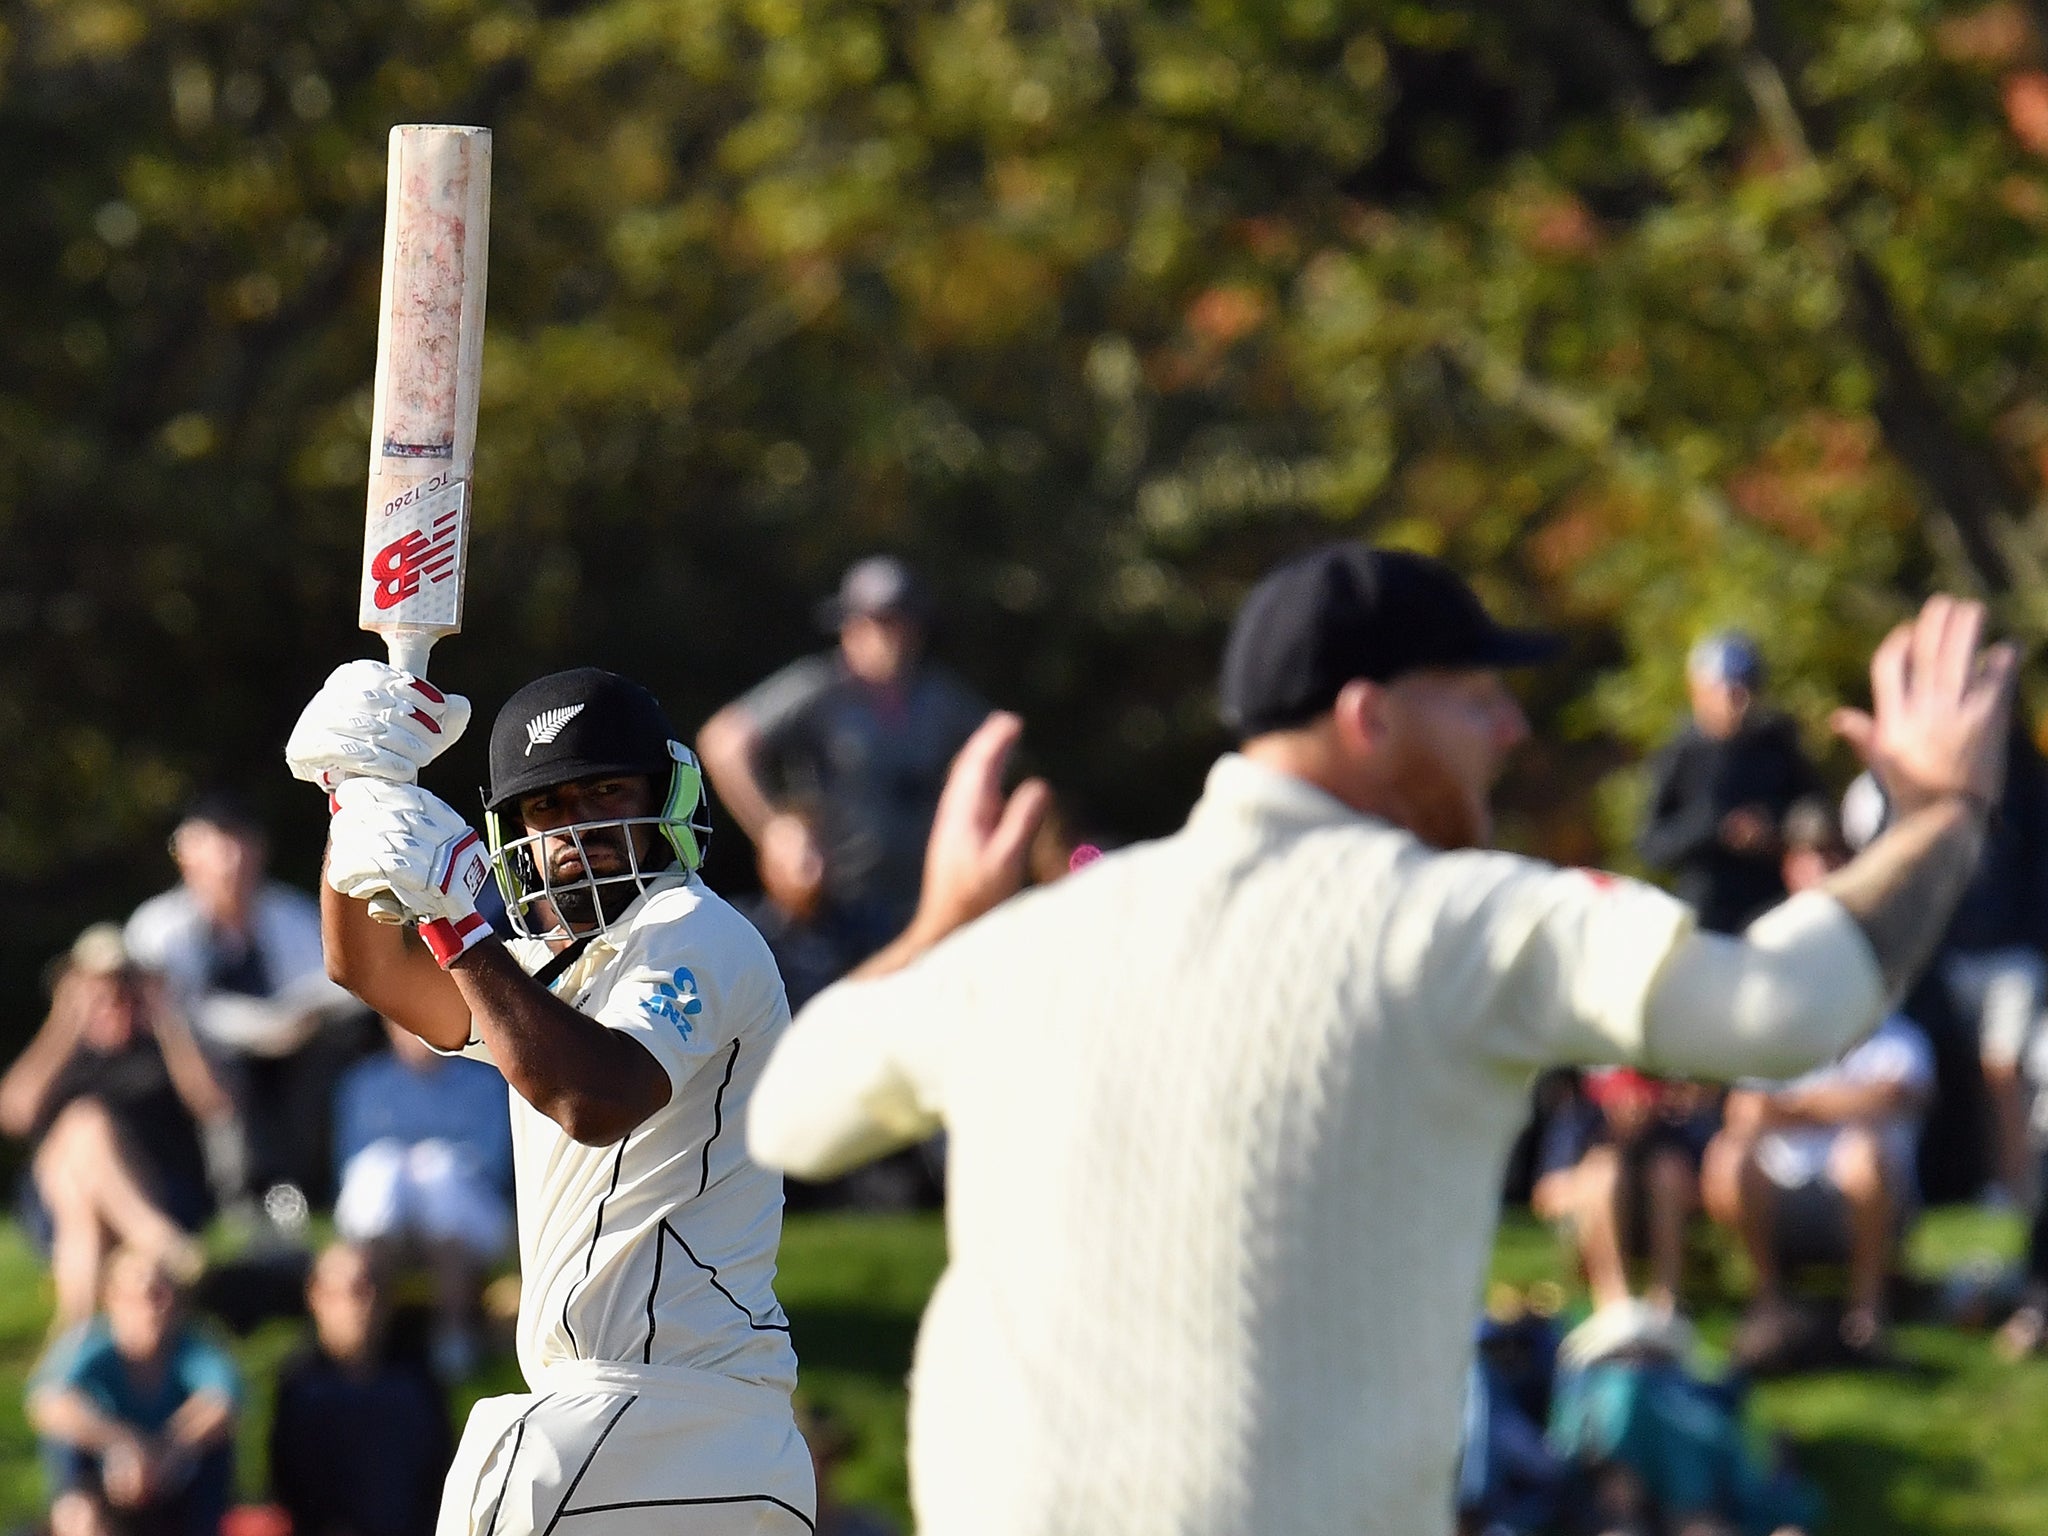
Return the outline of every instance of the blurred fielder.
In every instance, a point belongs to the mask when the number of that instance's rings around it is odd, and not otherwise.
[[[797,1363],[772,1286],[781,1215],[780,1178],[747,1160],[743,1134],[749,1099],[788,1011],[766,944],[696,876],[705,828],[699,768],[644,688],[596,668],[552,674],[513,695],[492,729],[486,844],[461,816],[412,780],[467,724],[468,703],[381,663],[358,660],[338,670],[307,707],[286,750],[293,772],[334,795],[322,912],[329,971],[367,1004],[441,1050],[493,1062],[511,1084],[522,1293],[517,1352],[532,1393],[484,1400],[473,1410],[445,1488],[437,1536],[621,1536],[655,1530],[699,1536],[805,1532],[813,1522],[812,1467],[790,1411]],[[520,939],[500,945],[474,903],[494,871]],[[426,944],[370,919],[368,897],[394,895]]]
[[[1857,716],[1853,733],[1905,814],[1854,863],[1732,937],[1700,933],[1682,903],[1641,884],[1486,851],[1489,789],[1527,726],[1498,671],[1552,654],[1548,639],[1499,627],[1449,569],[1418,557],[1340,544],[1282,566],[1257,585],[1236,620],[1223,667],[1222,704],[1242,747],[1218,761],[1184,830],[1009,902],[1044,788],[998,788],[1019,722],[999,717],[964,749],[938,812],[919,915],[895,946],[805,1008],[756,1092],[749,1139],[766,1163],[818,1178],[944,1125],[949,1133],[949,1267],[930,1303],[917,1349],[911,1415],[913,1486],[922,1536],[1357,1536],[1421,1536],[1450,1529],[1460,1400],[1506,1156],[1536,1072],[1553,1063],[1627,1062],[1673,1076],[1792,1075],[1868,1033],[1925,958],[1974,862],[1998,781],[2014,656],[1978,650],[1982,610],[1938,597],[1873,660],[1874,717]]]

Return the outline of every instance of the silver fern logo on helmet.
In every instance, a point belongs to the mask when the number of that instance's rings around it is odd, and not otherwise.
[[[567,724],[585,708],[584,702],[545,711],[526,722],[525,729],[528,743],[525,755],[529,756],[536,746],[554,743]]]

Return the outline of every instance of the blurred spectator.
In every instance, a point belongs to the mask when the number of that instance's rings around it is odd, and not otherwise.
[[[1816,1263],[1848,1265],[1847,1301],[1840,1325],[1840,1343],[1855,1357],[1880,1358],[1884,1348],[1886,1291],[1904,1233],[1917,1202],[1914,1160],[1921,1119],[1933,1086],[1932,1058],[1925,1039],[1913,1022],[1894,1014],[1839,1060],[1787,1083],[1743,1085],[1727,1096],[1724,1131],[1709,1149],[1703,1190],[1713,1218],[1737,1232],[1756,1272],[1758,1291],[1752,1317],[1750,1353],[1768,1355],[1777,1326],[1788,1322],[1783,1276],[1791,1266]],[[1825,802],[1808,801],[1786,820],[1784,878],[1793,891],[1813,889],[1848,858],[1838,827]]]
[[[108,1263],[104,1316],[80,1326],[53,1347],[30,1383],[28,1418],[42,1440],[53,1484],[51,1536],[214,1536],[227,1507],[232,1481],[232,1445],[239,1391],[233,1364],[225,1353],[196,1335],[183,1320],[177,1284],[156,1257],[124,1247]]]
[[[1577,1470],[1568,1459],[1552,1453],[1545,1439],[1559,1339],[1551,1320],[1532,1312],[1509,1318],[1482,1317],[1477,1330],[1475,1358],[1469,1375],[1459,1462],[1458,1536],[1519,1536],[1557,1529],[1574,1510],[1579,1492]]]
[[[370,1246],[389,1266],[414,1255],[428,1267],[435,1285],[437,1322],[431,1351],[437,1370],[450,1380],[466,1377],[476,1360],[475,1314],[485,1271],[512,1241],[513,1218],[506,1194],[512,1183],[512,1149],[507,1090],[502,1076],[481,1063],[439,1055],[416,1036],[385,1020],[389,1049],[351,1067],[336,1090],[335,1161],[341,1175],[334,1221],[343,1238]]]
[[[799,1411],[799,1428],[811,1452],[817,1493],[815,1536],[898,1536],[897,1527],[879,1511],[842,1501],[838,1486],[838,1472],[854,1442],[843,1422],[824,1409],[804,1408]]]
[[[927,835],[950,761],[988,709],[953,675],[923,658],[931,607],[921,584],[906,565],[879,555],[853,565],[819,617],[839,636],[838,650],[797,660],[715,714],[699,732],[699,753],[720,799],[765,858],[802,866],[822,854],[828,893],[848,926],[859,958],[882,946],[907,924],[919,891]],[[817,831],[791,811],[797,803],[814,809]]]
[[[1735,933],[1785,894],[1779,867],[1779,824],[1793,803],[1820,790],[1819,776],[1801,747],[1794,722],[1756,702],[1764,674],[1760,653],[1746,636],[1728,631],[1702,640],[1688,656],[1687,680],[1691,704],[1691,721],[1651,761],[1647,820],[1637,840],[1637,852],[1647,864],[1672,873],[1675,893],[1698,911],[1701,925],[1710,931]]]
[[[60,1331],[91,1316],[98,1296],[102,1261],[114,1243],[149,1253],[184,1280],[196,1276],[201,1258],[192,1237],[212,1211],[198,1125],[231,1117],[228,1096],[155,976],[131,962],[116,926],[102,923],[82,933],[56,971],[49,1014],[29,1046],[0,1080],[0,1128],[34,1147],[22,1201],[29,1231],[49,1241],[57,1300],[54,1328]]]
[[[318,1198],[327,1192],[326,1128],[330,1085],[343,1065],[361,1050],[358,1004],[325,976],[317,905],[305,894],[265,878],[267,841],[247,809],[229,797],[215,795],[195,802],[172,833],[171,848],[182,883],[142,904],[127,922],[126,941],[139,962],[162,972],[199,1038],[224,1056],[247,1138],[247,1183],[252,1192],[285,1182]]]
[[[453,1451],[447,1408],[435,1383],[423,1370],[394,1363],[385,1355],[388,1309],[377,1269],[366,1249],[339,1242],[320,1252],[305,1289],[316,1337],[282,1368],[269,1444],[273,1497],[291,1516],[293,1536],[432,1536],[441,1488]]]
[[[1566,1229],[1575,1245],[1596,1308],[1630,1300],[1627,1258],[1631,1251],[1646,1251],[1650,1263],[1645,1299],[1665,1311],[1676,1309],[1684,1266],[1687,1223],[1698,1207],[1701,1159],[1720,1122],[1713,1091],[1700,1085],[1661,1081],[1622,1067],[1586,1073],[1580,1094],[1557,1110],[1546,1126],[1531,1203],[1536,1214]]]
[[[1961,1044],[1974,1052],[1989,1102],[1994,1202],[2026,1209],[2032,1203],[2034,1180],[2028,1133],[2028,1090],[2022,1063],[2048,1001],[2048,769],[2024,731],[2016,728],[2008,738],[2006,784],[1997,815],[1990,823],[1980,864],[1946,931],[1932,971],[1947,995],[1948,1013],[1964,1032]],[[1855,847],[1875,836],[1888,819],[1882,789],[1867,773],[1852,784],[1843,801],[1842,819]],[[1968,1104],[1974,1096],[1943,1083],[1944,1096]]]
[[[792,1014],[863,957],[828,891],[827,860],[810,811],[798,807],[775,816],[764,830],[757,852],[757,871],[763,890],[758,898],[738,904],[773,952]]]
[[[1711,1381],[1694,1373],[1692,1329],[1683,1321],[1640,1302],[1598,1311],[1560,1344],[1548,1436],[1552,1452],[1575,1461],[1591,1477],[1597,1530],[1629,1536],[1797,1536],[1814,1525],[1820,1513],[1817,1491],[1786,1467],[1757,1457],[1745,1420],[1746,1396],[1741,1380]]]

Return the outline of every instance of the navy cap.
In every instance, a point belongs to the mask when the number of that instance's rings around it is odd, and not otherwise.
[[[1424,556],[1348,542],[1325,546],[1278,566],[1259,581],[1238,610],[1226,646],[1219,689],[1223,721],[1239,740],[1304,724],[1331,706],[1344,685],[1355,678],[1385,682],[1424,668],[1498,668],[1536,664],[1560,654],[1564,642],[1552,635],[1504,627],[1492,619],[1467,583],[1447,565]]]
[[[1707,636],[1694,646],[1688,657],[1688,670],[1696,674],[1753,690],[1762,685],[1765,667],[1759,649],[1749,636],[1737,630],[1725,630]]]
[[[643,774],[665,778],[674,766],[668,743],[675,735],[659,703],[645,688],[617,674],[590,666],[552,674],[523,687],[506,702],[495,720],[489,744],[490,783],[485,807],[492,812],[507,811],[518,797],[581,779],[614,774]]]

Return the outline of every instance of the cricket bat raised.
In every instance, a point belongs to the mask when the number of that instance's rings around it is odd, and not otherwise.
[[[466,126],[400,125],[390,131],[385,232],[359,622],[384,637],[390,664],[424,678],[432,645],[461,627],[484,328],[491,156],[490,130]],[[387,898],[371,902],[372,915],[385,922],[402,921],[401,909]]]

